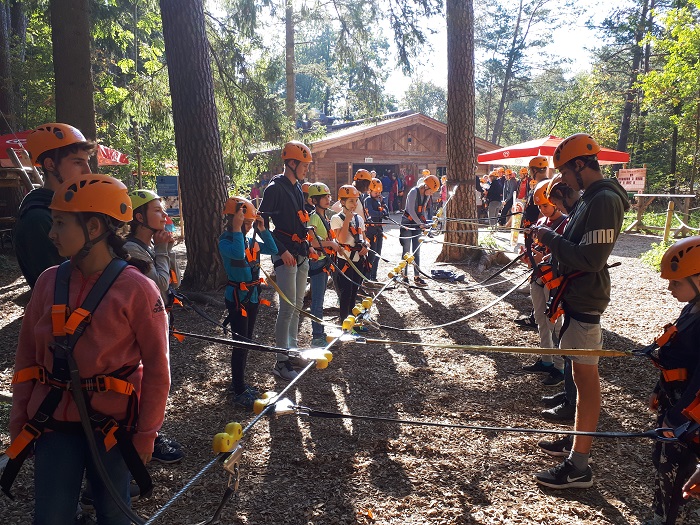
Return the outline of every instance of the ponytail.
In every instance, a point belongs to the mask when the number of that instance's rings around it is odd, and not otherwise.
[[[149,272],[152,266],[150,262],[140,259],[132,257],[124,247],[126,240],[114,231],[111,231],[106,240],[109,246],[115,254],[118,257],[126,261],[137,268],[143,275]]]

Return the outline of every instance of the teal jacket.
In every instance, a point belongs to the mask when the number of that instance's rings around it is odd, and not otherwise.
[[[585,191],[570,216],[562,235],[549,231],[541,235],[541,241],[551,250],[556,266],[556,275],[565,275],[575,271],[584,271],[583,275],[572,279],[565,290],[563,300],[567,309],[574,312],[602,314],[610,301],[611,281],[606,265],[621,229],[625,211],[630,208],[625,190],[613,179],[602,179],[591,184]]]
[[[260,254],[276,255],[278,251],[275,241],[269,230],[265,230],[258,233],[259,239],[257,243],[259,251],[256,255],[256,260],[247,264],[245,250],[250,243],[251,238],[246,238],[242,232],[230,232],[226,231],[219,237],[219,250],[223,260],[228,280],[232,282],[251,282],[259,277]],[[249,291],[242,291],[228,284],[225,289],[225,299],[235,303],[233,293],[238,293],[238,300],[242,303],[249,302],[258,303],[258,287],[251,287]]]
[[[18,219],[13,230],[13,244],[20,269],[28,284],[33,288],[37,279],[42,272],[48,268],[62,263],[66,259],[60,256],[55,246],[51,241],[48,236],[52,223],[51,211],[48,207],[54,195],[53,191],[43,188],[37,188],[28,193],[22,201],[18,214]]]

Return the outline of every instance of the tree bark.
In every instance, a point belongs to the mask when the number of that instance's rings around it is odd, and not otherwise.
[[[296,121],[296,113],[295,104],[296,94],[295,73],[294,66],[295,68],[294,19],[293,0],[286,0],[285,17],[285,34],[286,38],[285,55],[286,87],[286,111],[288,119],[294,124]]]
[[[89,0],[51,0],[50,6],[55,84],[56,121],[76,126],[89,139],[96,140],[95,108],[93,95],[94,89],[91,65],[91,41]]]
[[[625,93],[625,100],[621,125],[618,137],[617,151],[627,151],[631,122],[631,118],[637,98],[638,92],[636,85],[643,56],[642,41],[645,35],[646,31],[648,4],[648,0],[643,0],[642,9],[635,33],[635,41],[633,45],[632,67],[631,69],[628,87]]]
[[[492,142],[498,144],[500,141],[504,126],[507,99],[510,89],[510,85],[513,75],[513,67],[515,62],[516,54],[519,50],[521,46],[518,42],[521,21],[523,14],[523,1],[520,0],[518,14],[514,30],[513,37],[508,55],[508,59],[505,71],[502,90],[492,136]]]
[[[0,110],[5,117],[0,119],[0,134],[10,133],[15,126],[14,96],[11,67],[11,55],[10,51],[11,31],[11,16],[10,5],[7,0],[0,0]]]
[[[226,197],[226,186],[222,150],[215,103],[213,82],[202,0],[160,0],[164,38],[171,94],[176,147],[178,159],[182,217],[186,225],[185,230],[188,263],[183,280],[183,287],[200,291],[214,289],[225,281],[225,275],[218,249],[218,238],[221,232],[221,215]]]
[[[475,132],[474,33],[472,0],[446,0],[448,70],[447,129],[447,171],[448,181],[454,181],[458,184],[455,195],[448,204],[446,212],[448,217],[476,217],[476,207],[474,186],[476,161],[475,148]],[[445,242],[474,246],[478,244],[478,227],[473,223],[459,223],[447,221]],[[443,262],[463,260],[474,253],[475,249],[462,246],[450,246],[445,243],[437,260]]]

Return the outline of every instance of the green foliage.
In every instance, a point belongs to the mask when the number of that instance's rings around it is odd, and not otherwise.
[[[494,236],[490,233],[485,234],[479,241],[479,245],[487,248],[494,249],[498,249],[499,247],[498,243]]]
[[[406,92],[402,102],[402,106],[425,114],[443,122],[447,122],[447,93],[445,89],[429,81],[414,80],[410,85]]]
[[[640,259],[647,265],[657,271],[660,271],[660,262],[666,250],[675,242],[671,241],[665,243],[661,240],[660,242],[651,244],[651,249],[646,252],[642,253]]]

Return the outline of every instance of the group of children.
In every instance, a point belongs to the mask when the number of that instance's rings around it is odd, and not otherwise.
[[[27,211],[50,213],[50,227],[44,233],[56,251],[57,263],[38,275],[22,324],[16,356],[10,429],[12,443],[6,452],[10,460],[0,480],[0,485],[7,494],[22,462],[33,452],[35,460],[35,523],[69,523],[73,518],[84,474],[91,484],[99,523],[122,524],[130,521],[110,495],[110,483],[128,506],[132,476],[145,494],[151,483],[144,466],[150,459],[164,415],[170,382],[167,305],[179,280],[162,203],[154,192],[139,189],[129,195],[125,186],[114,178],[89,173],[85,162],[93,148],[87,140],[60,141],[70,133],[83,137],[63,125],[47,125],[40,131],[55,136],[60,147],[46,150],[51,161],[44,164],[47,185],[42,205]],[[361,278],[357,271],[376,277],[376,257],[381,251],[382,223],[387,218],[380,180],[358,172],[355,183],[338,189],[339,212],[327,219],[332,197],[323,183],[309,184],[306,198],[301,187],[313,155],[307,146],[294,140],[283,147],[284,172],[271,180],[258,211],[249,200],[235,196],[226,202],[219,246],[228,278],[225,296],[229,323],[237,338],[252,339],[260,296],[260,253],[271,254],[277,275],[277,285],[288,300],[281,299],[274,333],[278,348],[297,346],[298,317],[308,276],[312,284],[312,313],[321,319],[328,271],[332,272],[341,302],[341,318],[353,308]],[[681,518],[683,498],[700,496],[700,467],[693,472],[698,452],[697,427],[700,422],[700,353],[696,352],[700,333],[700,237],[692,237],[675,243],[664,255],[661,274],[676,299],[688,303],[666,338],[660,339],[653,357],[662,374],[650,401],[661,427],[686,428],[683,441],[656,443],[654,457],[657,472],[653,522],[671,525]],[[575,157],[561,161],[567,178],[540,181],[532,198],[543,217],[533,227],[534,239],[564,262],[561,251],[569,234],[562,211],[579,220],[584,209],[580,203],[595,185],[582,165],[563,163],[583,158]],[[414,234],[428,227],[422,210],[427,196],[440,189],[438,178],[428,174],[410,190],[401,224],[403,252],[409,251]],[[232,392],[236,403],[249,408],[259,392],[244,382],[246,351],[234,349],[231,356]],[[538,482],[563,489],[557,478],[564,469],[569,479],[583,471],[583,486],[590,486],[590,469],[578,470],[572,458],[555,469],[538,474]],[[295,364],[281,353],[272,371],[284,380],[296,377]],[[542,272],[532,281],[533,303],[542,304],[539,288],[548,280]],[[323,323],[313,324],[313,344],[325,344]],[[77,170],[50,168],[72,157]],[[552,327],[546,319],[542,344],[548,346]],[[578,199],[571,182],[578,179],[585,196]],[[538,249],[532,253],[534,266],[540,264]],[[33,160],[39,156],[29,142]],[[128,237],[121,229],[131,224]]]

